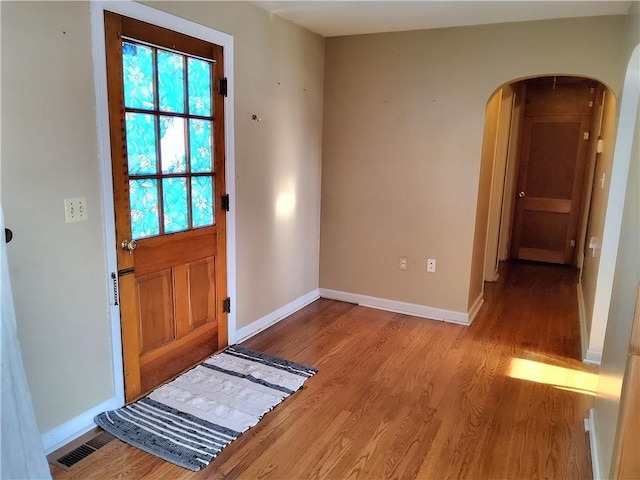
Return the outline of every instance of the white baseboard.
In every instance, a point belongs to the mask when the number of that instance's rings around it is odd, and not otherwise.
[[[105,411],[115,409],[120,407],[124,404],[118,402],[116,398],[113,397],[68,421],[42,434],[41,438],[46,456],[87,432],[96,427],[96,425],[93,420],[95,416]]]
[[[589,417],[585,421],[585,427],[589,434],[590,449],[591,453],[591,457],[593,476],[594,480],[600,480],[606,478],[601,475],[599,460],[595,418],[594,413],[593,407],[589,412]]]
[[[358,294],[321,288],[319,288],[320,297],[357,304],[361,306],[419,317],[451,323],[466,325],[470,324],[470,317],[468,313],[447,310],[421,305]]]
[[[581,281],[577,285],[577,296],[580,331],[581,348],[582,352],[583,363],[600,366],[602,357],[602,351],[590,349],[588,347],[589,343],[589,339],[586,324],[587,321],[584,295]]]
[[[586,353],[583,363],[600,366],[601,365],[602,357],[602,351],[589,349]]]
[[[580,331],[581,349],[583,361],[586,363],[587,358],[588,342],[588,334],[586,324],[586,314],[585,301],[583,292],[582,283],[578,281],[577,288],[577,296],[578,308]]]
[[[237,330],[235,337],[236,343],[240,343],[248,339],[278,322],[306,306],[319,298],[320,298],[319,290],[315,289],[289,303],[255,321],[248,325]]]

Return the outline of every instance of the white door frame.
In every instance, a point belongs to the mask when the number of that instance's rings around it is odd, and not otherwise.
[[[118,406],[124,405],[124,382],[120,319],[120,309],[115,295],[113,273],[117,276],[115,225],[108,106],[104,25],[104,12],[108,11],[149,23],[207,41],[222,46],[224,50],[224,71],[228,81],[228,90],[225,105],[225,146],[226,160],[225,171],[226,189],[232,206],[235,205],[234,111],[233,48],[233,36],[132,1],[91,1],[91,15],[94,73],[94,80],[96,96],[97,133],[103,221],[103,229],[106,265],[109,278],[105,280],[109,295],[109,310],[112,351],[114,394]],[[233,344],[236,340],[236,268],[235,213],[233,207],[227,215],[227,290],[231,300],[231,312],[228,316],[228,343]]]

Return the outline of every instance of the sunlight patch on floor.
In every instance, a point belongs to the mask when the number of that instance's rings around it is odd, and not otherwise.
[[[509,370],[508,375],[513,378],[551,385],[559,389],[588,395],[595,396],[597,387],[598,375],[596,374],[568,368],[551,365],[535,361],[517,358],[512,358]]]

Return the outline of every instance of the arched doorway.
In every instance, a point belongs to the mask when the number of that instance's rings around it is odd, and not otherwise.
[[[492,179],[488,219],[484,277],[486,281],[496,281],[500,261],[515,258],[573,265],[581,269],[588,244],[586,240],[597,170],[598,178],[607,177],[612,155],[612,140],[608,152],[603,152],[603,143],[599,141],[604,129],[611,129],[615,115],[615,97],[607,87],[597,80],[582,77],[554,75],[534,77],[510,82],[497,89],[487,103],[485,134],[483,142],[483,168],[491,168]]]

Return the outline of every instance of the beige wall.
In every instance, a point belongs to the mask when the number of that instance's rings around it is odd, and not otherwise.
[[[39,426],[43,433],[113,397],[112,365],[100,191],[89,8],[88,2],[1,2],[2,39],[2,202],[7,224],[16,235],[8,250],[15,299],[19,335]],[[235,113],[237,265],[237,323],[241,328],[318,287],[319,225],[324,39],[250,4],[230,2],[161,2],[153,6],[235,36]],[[72,196],[87,196],[89,221],[65,225],[62,199]],[[284,193],[295,199],[295,207],[289,215],[276,215],[276,201]],[[252,113],[263,118],[260,123],[250,121]]]
[[[1,147],[2,169],[2,202],[7,226],[13,230],[15,239],[7,246],[19,338],[38,423],[43,432],[113,396],[109,318],[96,139],[95,99],[93,85],[89,8],[87,3],[22,3],[2,2],[2,78]],[[65,224],[63,198],[86,196],[89,219],[85,222]]]
[[[465,312],[474,299],[470,286],[482,283],[483,263],[473,259],[473,243],[477,205],[485,105],[496,88],[515,79],[546,74],[568,74],[597,78],[616,92],[620,91],[626,61],[620,48],[624,38],[625,17],[596,17],[586,18],[329,38],[326,42],[320,287]],[[397,256],[409,256],[410,270],[404,273],[397,269]],[[425,258],[437,258],[438,272],[426,274]]]

